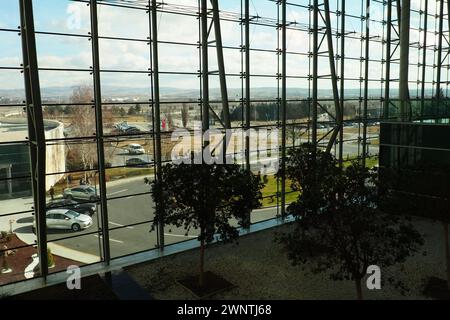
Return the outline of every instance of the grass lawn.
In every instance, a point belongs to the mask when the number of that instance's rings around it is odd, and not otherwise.
[[[127,178],[140,176],[145,177],[145,176],[150,177],[154,174],[154,168],[135,168],[122,167],[118,168],[112,168],[106,169],[106,175],[107,181],[112,181]],[[277,205],[277,192],[281,192],[281,179],[279,184],[277,180],[273,175],[268,175],[268,182],[262,190],[263,201],[262,199],[262,207],[268,207]],[[291,186],[290,188],[291,182],[286,179],[286,205],[296,200],[299,193],[292,191]],[[63,179],[54,186],[55,194],[61,194],[67,186],[65,179]],[[74,172],[76,173],[71,173],[73,181],[71,186],[77,185],[80,178],[84,177],[84,172]],[[378,157],[373,157],[366,160],[366,167],[372,168],[379,163]],[[343,163],[346,168],[352,163],[349,161]],[[98,183],[98,179],[97,181],[91,181],[91,184]],[[281,198],[280,196],[279,202],[281,202]]]
[[[277,179],[273,176],[268,176],[268,182],[265,186],[262,191],[263,198],[262,203],[262,207],[268,207],[272,206],[277,205],[277,192],[281,190],[281,179],[279,185]],[[291,187],[291,183],[287,178],[286,183],[286,204],[290,204],[298,198],[299,192],[292,191]],[[366,165],[368,168],[372,168],[378,165],[379,161],[378,157],[366,158]],[[344,163],[344,167],[349,167],[352,162],[348,161]],[[281,198],[280,196],[279,202],[281,202]],[[279,188],[277,190],[277,183]]]
[[[379,164],[379,158],[377,157],[366,158],[366,167],[369,168],[373,168]],[[352,158],[348,161],[344,162],[344,167],[347,167],[351,165]]]
[[[268,176],[268,182],[265,186],[262,191],[263,198],[262,203],[262,207],[268,207],[272,206],[277,205],[277,191],[281,191],[281,181],[280,179],[279,190],[277,190],[277,179],[273,176]],[[286,182],[286,204],[290,203],[297,199],[298,195],[298,192],[293,192],[290,186],[291,183],[288,179]],[[278,200],[281,201],[281,198]]]

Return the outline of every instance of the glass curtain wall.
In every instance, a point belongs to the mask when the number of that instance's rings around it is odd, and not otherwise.
[[[293,0],[280,1],[258,0],[235,0],[219,1],[220,35],[214,22],[214,6],[207,0],[206,15],[201,0],[163,1],[127,0],[91,1],[83,0],[33,0],[36,49],[44,123],[46,154],[46,223],[53,226],[47,230],[48,273],[60,272],[70,265],[88,265],[195,239],[196,232],[170,226],[151,231],[155,207],[144,178],[154,179],[158,156],[155,144],[160,131],[162,165],[172,161],[174,148],[179,147],[181,131],[192,137],[201,130],[204,104],[209,106],[210,128],[217,130],[218,137],[224,130],[224,92],[227,96],[231,128],[247,151],[236,147],[226,151],[239,163],[261,173],[265,182],[263,208],[252,213],[252,223],[275,218],[297,195],[290,190],[290,182],[275,174],[284,154],[305,142],[312,142],[334,154],[343,164],[356,159],[375,167],[378,163],[380,120],[397,119],[399,111],[399,24],[397,1]],[[19,0],[5,0],[0,2],[0,223],[3,272],[0,276],[0,285],[30,279],[40,275],[36,244],[34,229],[34,203],[32,198],[30,147],[22,50],[22,36]],[[414,121],[448,122],[449,58],[447,47],[448,6],[446,2],[421,0],[411,2],[409,70],[410,104]],[[204,70],[203,51],[207,46],[208,70]],[[210,32],[204,37],[201,24],[205,19]],[[197,142],[191,138],[186,146],[195,147]],[[203,77],[208,74],[208,87],[204,86]],[[250,138],[247,144],[245,137],[247,130]],[[155,59],[155,43],[159,59]]]

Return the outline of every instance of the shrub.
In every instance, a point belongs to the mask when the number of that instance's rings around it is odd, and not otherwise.
[[[0,234],[0,241],[5,242],[9,242],[11,240],[11,236],[8,232],[4,231],[1,231]]]
[[[52,250],[48,248],[47,251],[47,260],[48,268],[51,268],[55,266],[55,264],[54,257],[51,251]]]

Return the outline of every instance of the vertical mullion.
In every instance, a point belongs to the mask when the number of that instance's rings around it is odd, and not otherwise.
[[[424,30],[423,28],[424,36],[423,44],[422,61],[422,72],[421,93],[421,111],[420,115],[422,119],[424,115],[425,95],[426,73],[426,67],[427,47],[427,43],[428,21],[428,0],[425,0],[424,11],[425,15],[424,22]]]
[[[318,34],[319,30],[318,25],[319,7],[318,0],[314,0],[313,11],[313,55],[312,53],[313,61],[313,69],[312,82],[313,80],[312,89],[312,128],[312,143],[314,147],[317,147],[317,125],[318,117],[317,113],[318,105],[318,49]]]
[[[391,54],[392,32],[392,0],[388,0],[387,3],[388,8],[387,9],[387,16],[386,47],[386,57],[385,64],[386,62],[385,79],[385,91],[384,102],[383,119],[388,121],[389,117],[390,97],[390,83],[391,61]]]
[[[93,65],[92,69],[94,88],[94,97],[96,128],[96,135],[97,149],[98,163],[100,194],[100,201],[102,216],[102,235],[104,258],[105,262],[109,264],[111,255],[110,255],[109,232],[107,200],[104,149],[103,122],[102,111],[100,70],[98,24],[97,0],[90,0],[91,35]]]
[[[339,160],[341,169],[343,165],[343,160],[344,128],[344,110],[345,80],[344,82],[345,76],[345,72],[344,68],[345,64],[345,32],[346,8],[346,4],[345,0],[342,0],[341,7],[341,49],[341,53],[340,61],[341,59],[340,81],[341,79],[340,88],[340,103],[341,111],[339,139]]]
[[[365,55],[364,59],[365,63],[364,76],[364,95],[363,100],[364,98],[363,107],[364,107],[363,112],[363,139],[362,150],[363,148],[362,155],[362,163],[364,167],[366,163],[367,151],[367,128],[368,106],[368,96],[369,74],[369,60],[370,38],[370,0],[366,0],[366,13],[365,18],[366,16],[365,47]]]
[[[441,81],[442,53],[443,31],[443,26],[444,4],[444,0],[440,0],[439,9],[439,21],[438,42],[438,49],[437,47],[438,54],[437,58],[436,83],[436,90],[435,97],[438,101],[438,106],[441,99]]]
[[[201,9],[200,13],[201,25],[201,40],[202,62],[201,75],[202,73],[202,135],[209,129],[209,78],[208,55],[208,13],[207,0],[201,0]],[[202,143],[203,147],[209,146],[209,137],[204,136],[205,141]]]
[[[281,0],[282,8],[282,20],[281,24],[282,40],[282,44],[281,53],[282,57],[281,76],[282,84],[281,107],[281,112],[282,140],[281,153],[282,151],[281,160],[281,215],[284,216],[285,214],[285,203],[286,197],[285,193],[286,189],[286,175],[285,171],[286,167],[286,119],[287,97],[287,91],[286,84],[287,86],[286,75],[287,70],[286,65],[287,60],[286,53],[287,49],[286,30],[286,0]]]
[[[250,131],[251,122],[250,118],[251,114],[251,96],[250,98],[251,91],[250,84],[251,86],[250,63],[250,0],[245,0],[245,127],[246,131],[245,138],[245,149],[246,167],[248,171],[251,168],[250,163]]]
[[[160,106],[159,61],[158,32],[157,9],[157,5],[156,0],[151,0],[151,5],[150,9],[151,15],[151,29],[152,33],[151,38],[151,49],[152,57],[151,55],[152,71],[153,96],[154,116],[154,123],[156,166],[156,177],[157,181],[161,181],[162,160],[161,151],[161,131]],[[158,227],[158,246],[162,251],[164,248],[164,222],[161,218]],[[161,207],[157,200],[156,208],[158,216],[162,216]]]

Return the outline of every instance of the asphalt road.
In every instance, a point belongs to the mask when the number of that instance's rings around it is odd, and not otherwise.
[[[109,233],[110,239],[110,250],[112,258],[155,248],[157,241],[157,235],[155,231],[151,231],[151,221],[154,216],[154,204],[149,194],[137,196],[133,195],[149,191],[149,187],[143,183],[143,178],[113,182],[107,184]],[[89,228],[77,233],[71,231],[49,230],[48,239],[62,246],[98,256],[102,256],[101,242],[99,236],[99,225],[101,225],[102,214],[98,212],[92,216],[94,224]],[[182,228],[166,226],[164,231],[165,243],[169,244],[186,240],[196,238],[196,230],[191,230],[186,236],[186,231]],[[277,208],[269,208],[255,211],[252,215],[252,222],[264,220],[275,217],[277,213]],[[118,149],[113,152],[114,165],[123,165],[124,159],[130,157],[124,150]],[[345,143],[343,153],[353,155],[358,153],[358,145],[354,143]],[[370,153],[378,153],[378,146],[369,146]],[[252,165],[253,169],[260,170],[261,165],[256,164],[256,159]],[[31,233],[31,222],[29,228]],[[139,157],[146,157],[145,154]],[[62,239],[69,237],[71,239]]]
[[[111,256],[116,257],[134,253],[155,248],[157,241],[156,231],[150,231],[152,223],[148,222],[154,218],[154,204],[149,194],[137,196],[133,196],[133,194],[140,193],[147,191],[148,187],[143,183],[143,179],[139,179],[107,187],[108,200],[108,210],[110,245]],[[94,224],[89,228],[76,233],[72,231],[56,230],[49,230],[48,235],[48,240],[68,248],[99,256],[101,256],[101,243],[98,232],[101,218],[101,213],[98,212],[92,216]],[[190,239],[197,238],[196,230],[191,230],[186,237],[186,232],[183,227],[166,226],[164,231],[165,237],[165,244],[170,244]],[[253,222],[269,219],[276,215],[276,208],[270,208],[254,211],[252,218]],[[68,237],[74,237],[69,239],[62,239]],[[121,197],[117,199],[110,198]]]

